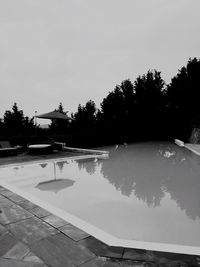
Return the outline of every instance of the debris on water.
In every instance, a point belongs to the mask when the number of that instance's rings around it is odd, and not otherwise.
[[[163,156],[167,158],[169,158],[174,155],[175,155],[175,151],[172,152],[166,151]]]

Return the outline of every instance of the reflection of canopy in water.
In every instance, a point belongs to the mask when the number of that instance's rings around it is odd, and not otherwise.
[[[138,143],[136,144],[128,145],[125,150],[125,146],[119,146],[117,150],[110,151],[110,157],[109,161],[103,161],[101,167],[101,172],[104,177],[109,180],[110,184],[114,185],[117,190],[120,190],[123,195],[129,196],[133,193],[139,200],[143,200],[147,205],[155,207],[160,205],[160,203],[166,192],[170,193],[171,197],[181,209],[186,211],[187,216],[193,218],[200,217],[200,199],[199,195],[200,189],[200,181],[199,177],[200,167],[200,158],[190,152],[171,143],[144,143]]]
[[[95,173],[97,166],[98,164],[99,166],[99,162],[97,162],[97,158],[93,158],[89,159],[88,158],[84,159],[77,159],[76,161],[78,164],[79,170],[85,169],[90,175]]]
[[[44,168],[49,164],[46,163],[42,163],[39,165],[43,168]]]
[[[55,180],[50,180],[43,182],[39,183],[36,187],[37,188],[40,190],[45,191],[50,191],[56,193],[63,189],[67,187],[74,186],[72,185],[76,182],[70,179],[53,179]]]
[[[68,164],[68,162],[66,161],[62,161],[64,162],[53,162],[54,174],[54,179],[57,179],[56,174],[56,164],[59,168],[61,173],[64,166],[64,164]],[[48,163],[42,163],[39,165],[43,168],[47,167],[48,165]]]

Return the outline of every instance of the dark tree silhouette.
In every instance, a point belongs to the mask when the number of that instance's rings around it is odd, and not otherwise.
[[[77,111],[72,115],[73,121],[58,120],[52,121],[49,130],[37,129],[37,132],[46,136],[47,134],[61,136],[64,143],[69,138],[73,141],[71,145],[92,146],[99,146],[117,143],[123,143],[146,140],[172,140],[176,137],[186,142],[192,134],[191,142],[200,143],[200,106],[198,102],[200,98],[200,59],[194,58],[188,60],[187,64],[178,71],[177,75],[173,77],[169,85],[166,85],[161,76],[161,72],[154,70],[149,70],[146,74],[137,77],[133,83],[129,79],[122,81],[121,85],[116,85],[113,91],[110,91],[100,104],[100,108],[98,111],[95,104],[91,99],[84,105],[79,105]],[[25,117],[22,110],[19,110],[15,102],[11,111],[7,110],[4,115],[4,117],[0,122],[0,126],[1,136],[34,135],[36,126],[31,118]],[[61,102],[56,110],[64,114],[68,114],[64,110]],[[83,140],[81,144],[80,140]]]
[[[91,129],[95,127],[96,119],[96,106],[94,101],[90,100],[83,106],[79,105],[78,107],[78,111],[73,114],[72,115],[72,119],[73,117],[74,121],[72,121],[72,127],[76,130],[81,130],[79,131],[87,130]]]
[[[135,103],[137,116],[136,117],[137,132],[139,136],[143,139],[157,139],[163,135],[162,131],[163,119],[164,94],[165,90],[165,82],[161,77],[161,73],[155,70],[153,71],[148,71],[146,75],[139,76],[134,83],[135,94],[136,104]]]
[[[200,108],[199,104],[200,94],[200,59],[194,58],[189,60],[186,67],[182,67],[174,78],[172,78],[171,82],[168,86],[167,91],[169,111],[169,115],[171,120],[171,126],[174,130],[174,134],[178,137],[185,139],[187,139],[191,132],[194,127],[200,127]]]
[[[1,135],[4,134],[5,130],[5,128],[3,120],[4,119],[0,119],[0,129]]]
[[[34,118],[29,119],[29,118],[24,116],[23,111],[18,109],[18,107],[16,103],[15,102],[12,108],[12,111],[7,110],[4,114],[4,119],[3,117],[5,132],[5,134],[9,136],[26,135],[28,135],[35,131],[35,127],[33,119]]]
[[[103,99],[103,101],[101,104],[101,109],[103,114],[104,119],[108,121],[108,122],[117,120],[119,121],[129,117],[132,116],[133,107],[134,101],[134,90],[132,82],[130,80],[126,80],[122,82],[120,86],[118,84],[115,88],[114,91],[110,92],[109,93],[107,97]]]
[[[119,142],[133,141],[137,139],[156,139],[162,132],[163,127],[157,126],[162,122],[163,124],[162,111],[162,106],[164,105],[165,93],[165,84],[159,72],[155,70],[156,71],[150,71],[145,75],[139,76],[133,84],[130,80],[123,81],[119,87],[119,85],[115,87],[114,91],[110,92],[106,98],[104,98],[101,104],[101,110],[103,119],[105,123],[105,126],[118,136]]]
[[[104,98],[101,104],[101,112],[99,112],[97,118],[101,118],[106,132],[107,132],[116,137],[112,139],[118,142],[125,142],[129,141],[130,129],[132,129],[132,121],[135,114],[134,113],[135,94],[133,85],[130,80],[124,80],[121,84],[116,86],[114,90],[108,94],[106,98]]]

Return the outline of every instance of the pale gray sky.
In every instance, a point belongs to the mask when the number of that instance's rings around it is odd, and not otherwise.
[[[79,103],[84,104],[91,99],[98,105],[107,94],[114,89],[115,85],[128,78],[134,81],[137,76],[145,73],[150,69],[156,69],[162,71],[162,76],[167,83],[187,61],[191,57],[200,57],[200,0],[194,0],[5,0],[0,0],[0,88],[1,92],[0,103],[0,117],[4,115],[5,110],[10,109],[15,101],[26,116],[33,116],[36,109],[40,113],[51,111],[59,106],[59,101],[63,103],[64,109],[70,113],[76,111]]]

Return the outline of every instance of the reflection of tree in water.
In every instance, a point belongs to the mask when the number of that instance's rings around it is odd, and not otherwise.
[[[95,173],[96,169],[99,164],[99,161],[98,160],[93,158],[89,159],[85,158],[87,159],[79,159],[75,161],[79,164],[78,165],[79,170],[85,169],[83,170],[85,170],[91,175]]]
[[[135,175],[134,172],[130,172],[132,165],[130,161],[128,161],[125,153],[119,153],[120,147],[115,151],[110,151],[110,153],[109,160],[105,160],[103,163],[101,167],[101,171],[104,177],[109,180],[110,183],[115,186],[116,189],[120,191],[124,195],[130,196],[134,188],[135,182],[133,175]]]
[[[56,162],[57,167],[58,166],[60,173],[62,173],[63,169],[65,164],[69,164],[68,163],[67,161],[62,161],[60,162]]]
[[[116,189],[120,190],[123,195],[130,196],[133,191],[137,198],[143,200],[149,205],[158,206],[164,194],[162,188],[162,182],[164,178],[163,173],[160,173],[157,168],[160,163],[159,158],[160,160],[161,155],[157,153],[158,149],[154,149],[157,144],[138,144],[134,145],[129,145],[126,149],[124,146],[120,146],[117,150],[110,151],[110,158],[108,161],[104,161],[101,171],[104,176],[108,179],[110,183],[114,185]]]
[[[162,145],[158,143],[143,143],[139,144],[124,146],[120,146],[116,149],[110,149],[110,156],[108,160],[101,161],[101,171],[104,177],[118,190],[124,195],[129,196],[133,194],[139,199],[143,201],[148,205],[154,207],[159,206],[161,201],[164,196],[166,191],[170,193],[172,199],[176,201],[177,205],[186,212],[187,216],[194,219],[198,216],[200,217],[200,199],[199,195],[200,189],[200,179],[199,175],[200,167],[200,158],[183,148],[179,148],[177,145],[167,143]],[[88,173],[93,174],[98,163],[91,160],[86,159],[79,161],[79,169],[85,168]]]
[[[189,151],[185,150],[181,150],[178,154],[177,152],[176,162],[181,167],[173,169],[173,176],[165,182],[166,190],[171,193],[171,198],[175,200],[179,207],[186,212],[187,216],[193,219],[200,217],[200,178],[200,158],[193,153]]]
[[[159,206],[162,198],[163,198],[164,194],[164,193],[161,186],[158,184],[146,183],[144,180],[143,183],[136,183],[135,190],[135,195],[138,199],[143,201],[147,203],[148,206],[152,206],[154,207]]]

